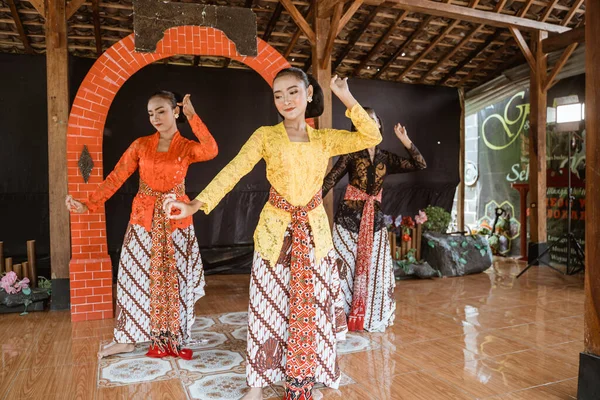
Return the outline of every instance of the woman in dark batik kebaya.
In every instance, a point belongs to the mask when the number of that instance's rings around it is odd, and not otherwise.
[[[343,201],[341,201],[334,220],[333,239],[344,297],[344,306],[348,319],[348,330],[355,331],[381,332],[393,323],[396,304],[394,294],[395,283],[394,271],[386,226],[383,222],[383,214],[381,210],[382,189],[386,175],[410,172],[426,168],[426,163],[422,155],[409,138],[404,127],[398,124],[394,128],[395,134],[408,151],[410,158],[404,158],[375,146],[364,150],[341,156],[324,180],[323,197],[335,186],[344,175],[349,174],[349,182]],[[381,121],[372,108],[364,108],[377,124],[383,133],[383,127]]]

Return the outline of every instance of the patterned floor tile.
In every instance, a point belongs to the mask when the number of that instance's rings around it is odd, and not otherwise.
[[[215,324],[215,322],[213,318],[207,317],[196,317],[195,321],[192,327],[192,332],[205,330],[209,328]]]
[[[247,334],[247,312],[239,312],[212,316],[197,317],[193,326],[191,341],[185,345],[195,351],[192,361],[169,357],[162,359],[145,358],[149,343],[138,343],[134,352],[113,356],[100,360],[98,371],[98,387],[123,386],[170,379],[179,379],[191,399],[216,400],[238,400],[247,390],[245,374],[245,353]],[[349,333],[346,341],[337,343],[339,355],[376,349],[381,346],[361,334]],[[282,384],[264,388],[264,399],[282,397],[283,388]],[[343,373],[339,386],[349,385],[355,383],[351,377]],[[319,385],[323,391],[330,390]]]
[[[186,346],[194,350],[197,349],[202,349],[215,348],[227,342],[229,340],[225,334],[221,333],[213,332],[197,331],[192,333],[192,337],[190,343]]]
[[[203,350],[194,352],[193,360],[187,360],[179,359],[176,361],[179,369],[194,372],[199,372],[205,374],[228,371],[235,367],[240,366],[244,360],[242,356],[238,353],[224,350]]]
[[[224,324],[237,325],[239,325],[244,326],[248,324],[248,319],[247,312],[238,312],[236,313],[231,313],[223,314],[223,315],[219,317],[219,321]]]
[[[244,326],[237,329],[232,332],[232,336],[237,339],[246,341],[247,339],[247,326]]]
[[[155,359],[145,357],[143,358],[121,359],[106,361],[100,364],[98,382],[99,386],[104,387],[119,386],[159,380],[171,379],[177,376],[177,372],[171,360]]]

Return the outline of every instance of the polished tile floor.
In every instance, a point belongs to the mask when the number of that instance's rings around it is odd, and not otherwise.
[[[425,400],[462,399],[511,399],[544,400],[576,398],[579,351],[583,351],[583,276],[564,276],[544,267],[534,267],[518,280],[514,277],[524,265],[510,260],[500,260],[486,273],[459,278],[400,281],[396,290],[398,305],[395,325],[382,334],[368,334],[368,338],[374,345],[364,351],[340,355],[340,369],[354,382],[336,390],[326,389],[322,391],[325,399],[421,399]],[[0,399],[187,399],[189,395],[178,378],[110,387],[98,385],[99,367],[96,352],[100,343],[111,339],[113,320],[71,323],[67,312],[44,312],[20,316],[13,314],[0,315]],[[245,311],[248,299],[248,276],[208,276],[207,296],[197,303],[197,315],[210,315]]]

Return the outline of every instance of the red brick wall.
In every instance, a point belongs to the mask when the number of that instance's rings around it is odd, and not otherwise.
[[[164,58],[179,54],[225,56],[244,63],[256,71],[271,85],[276,72],[290,65],[278,52],[262,40],[258,38],[258,57],[245,57],[238,54],[234,44],[220,31],[212,28],[183,26],[167,30],[163,40],[159,42],[155,53],[135,53],[133,34],[112,46],[97,60],[82,83],[72,106],[68,125],[67,150],[69,193],[76,198],[85,199],[103,179],[102,139],[104,126],[110,106],[117,92],[129,77],[148,64]],[[71,310],[72,321],[95,320],[113,317],[112,294],[112,265],[107,251],[105,213],[103,208],[98,211],[80,215],[71,214],[71,232],[72,258],[70,264]],[[77,165],[83,146],[87,145],[95,165],[87,185],[83,180]]]

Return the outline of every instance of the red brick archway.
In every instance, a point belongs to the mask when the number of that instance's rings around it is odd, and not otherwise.
[[[238,54],[234,44],[220,31],[213,28],[203,27],[182,26],[166,30],[163,40],[159,42],[155,53],[135,53],[133,34],[112,46],[93,65],[80,87],[72,107],[68,123],[67,149],[69,193],[78,198],[86,198],[103,179],[102,166],[103,162],[102,147],[103,130],[110,106],[117,92],[129,77],[145,66],[158,60],[178,54],[224,56],[244,63],[256,71],[271,85],[275,74],[290,64],[274,49],[258,38],[258,56],[246,57]],[[70,267],[71,321],[113,318],[112,285],[112,266],[107,250],[105,213],[103,208],[97,212],[71,216],[71,233],[72,255]],[[95,165],[88,182],[84,183],[77,164],[84,145],[87,145]]]

